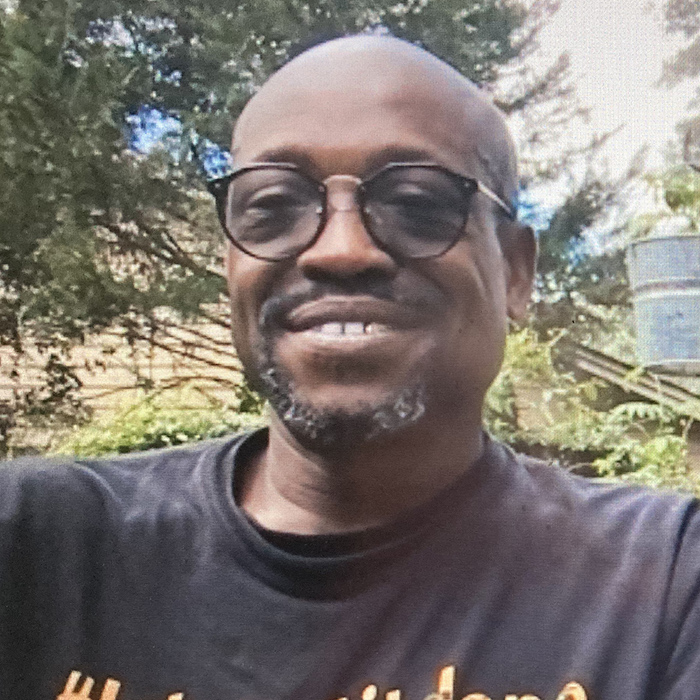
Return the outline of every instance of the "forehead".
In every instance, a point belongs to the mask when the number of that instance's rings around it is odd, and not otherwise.
[[[429,160],[483,179],[483,152],[489,148],[487,109],[481,101],[467,94],[448,67],[443,71],[432,65],[422,65],[420,61],[388,60],[388,56],[369,52],[355,57],[354,61],[333,60],[311,62],[285,74],[284,69],[270,80],[243,111],[234,134],[233,154],[237,165],[263,161],[295,162],[320,176],[341,173],[362,175],[388,162],[404,160]]]

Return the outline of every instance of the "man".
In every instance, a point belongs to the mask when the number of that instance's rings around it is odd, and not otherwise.
[[[508,320],[525,316],[533,277],[535,245],[531,231],[515,221],[516,168],[512,142],[498,112],[474,86],[432,55],[393,38],[354,37],[326,43],[299,56],[275,74],[245,108],[233,135],[234,174],[217,184],[219,212],[230,241],[227,263],[236,349],[251,380],[266,394],[273,408],[268,431],[191,447],[110,460],[57,463],[22,461],[0,470],[0,696],[9,700],[352,700],[495,699],[688,700],[700,697],[699,613],[700,523],[692,499],[595,484],[512,453],[483,434],[481,414],[485,393],[500,367]]]

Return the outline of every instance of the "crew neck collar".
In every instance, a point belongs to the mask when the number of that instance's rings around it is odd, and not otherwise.
[[[267,446],[269,431],[265,428],[245,436],[234,444],[218,470],[214,496],[220,505],[219,511],[232,535],[229,542],[235,554],[252,574],[277,590],[299,597],[310,598],[340,598],[362,590],[378,576],[385,576],[388,568],[404,553],[411,550],[432,528],[450,525],[457,510],[467,507],[487,482],[492,483],[500,481],[495,472],[502,468],[506,459],[504,448],[484,434],[482,454],[459,478],[428,501],[403,513],[388,523],[356,532],[333,535],[294,535],[290,533],[265,532],[259,525],[253,523],[235,501],[233,486],[237,469],[241,469],[250,457]]]

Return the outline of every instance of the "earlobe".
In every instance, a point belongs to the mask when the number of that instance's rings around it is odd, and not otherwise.
[[[515,223],[507,233],[507,241],[504,245],[504,252],[507,267],[506,294],[507,311],[509,318],[515,321],[522,321],[526,316],[531,300],[536,269],[537,249],[537,242],[534,232],[531,227]]]

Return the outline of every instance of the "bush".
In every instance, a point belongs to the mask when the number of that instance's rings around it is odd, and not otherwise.
[[[532,330],[525,328],[509,335],[503,370],[488,394],[485,415],[488,428],[497,437],[537,456],[565,454],[584,457],[588,473],[596,474],[603,478],[640,484],[656,488],[668,488],[700,494],[700,477],[690,469],[687,453],[687,431],[691,421],[660,404],[638,401],[624,402],[604,411],[596,404],[600,386],[596,380],[577,381],[573,374],[558,370],[552,358],[552,350],[560,337],[548,342],[539,341]],[[537,401],[536,410],[538,421],[527,426],[518,410],[518,391],[524,387],[536,387]]]
[[[151,394],[113,413],[101,417],[82,427],[77,428],[55,448],[55,453],[91,456],[138,451],[177,445],[257,428],[266,422],[260,410],[247,412],[212,403],[208,405],[193,408],[193,397],[190,391],[170,391],[159,394]]]

